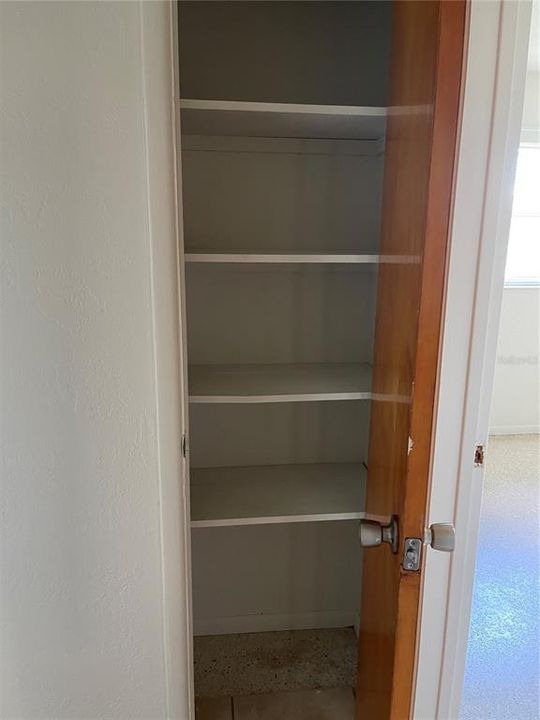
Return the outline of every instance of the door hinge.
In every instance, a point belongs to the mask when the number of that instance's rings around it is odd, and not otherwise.
[[[187,456],[188,448],[187,443],[187,439],[186,434],[183,434],[181,438],[181,451],[184,458],[188,457]]]
[[[483,467],[485,458],[485,450],[484,445],[480,444],[475,446],[474,461],[474,467]]]

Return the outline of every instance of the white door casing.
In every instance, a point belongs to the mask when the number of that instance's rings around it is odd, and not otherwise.
[[[163,640],[166,672],[165,685],[168,720],[193,720],[195,716],[192,635],[189,482],[188,460],[183,450],[188,433],[187,390],[187,362],[185,332],[185,284],[181,257],[183,225],[181,190],[179,113],[176,109],[178,75],[176,3],[165,0],[151,2],[139,1],[140,15],[147,174],[149,231],[151,248],[149,261],[152,292],[153,334],[159,466],[162,572]]]
[[[470,8],[470,23],[450,254],[436,430],[432,466],[432,482],[428,524],[449,521],[456,525],[456,549],[452,555],[427,551],[423,593],[414,712],[415,720],[456,720],[459,714],[468,638],[484,468],[473,463],[476,444],[486,446],[507,245],[511,215],[513,186],[521,124],[531,12],[530,2],[506,0],[500,3],[472,0]]]

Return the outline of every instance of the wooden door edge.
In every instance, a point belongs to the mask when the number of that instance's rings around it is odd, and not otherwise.
[[[441,1],[440,28],[432,151],[430,169],[428,213],[426,220],[426,242],[423,263],[415,375],[414,401],[411,419],[412,450],[409,456],[407,486],[401,525],[404,537],[423,537],[428,505],[442,334],[442,328],[451,233],[451,210],[454,202],[456,167],[462,109],[462,84],[469,14],[467,0]],[[401,572],[398,595],[398,608],[394,658],[394,677],[390,716],[390,720],[404,720],[411,717],[413,692],[415,686],[418,649],[422,573]],[[415,483],[414,478],[425,478],[424,482]],[[415,493],[409,491],[416,486]]]

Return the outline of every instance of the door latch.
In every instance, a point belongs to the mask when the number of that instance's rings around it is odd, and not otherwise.
[[[455,530],[453,524],[447,523],[434,523],[425,531],[424,538],[407,537],[404,541],[402,563],[403,569],[410,572],[415,572],[420,569],[423,545],[429,545],[435,550],[446,552],[453,552],[455,545]],[[364,519],[360,520],[359,534],[362,547],[375,547],[385,543],[389,544],[393,553],[397,553],[399,547],[398,516],[392,516],[390,522],[385,525],[378,521],[370,519]]]

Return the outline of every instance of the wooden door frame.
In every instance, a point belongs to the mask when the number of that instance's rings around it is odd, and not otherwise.
[[[475,445],[486,445],[510,218],[513,183],[521,125],[531,8],[530,3],[507,0],[496,4],[473,0],[470,10],[469,40],[465,80],[462,131],[460,140],[440,378],[429,522],[454,522],[456,529],[456,550],[452,556],[428,550],[425,568],[413,718],[417,720],[452,720],[459,716],[468,637],[484,467],[474,467]]]

